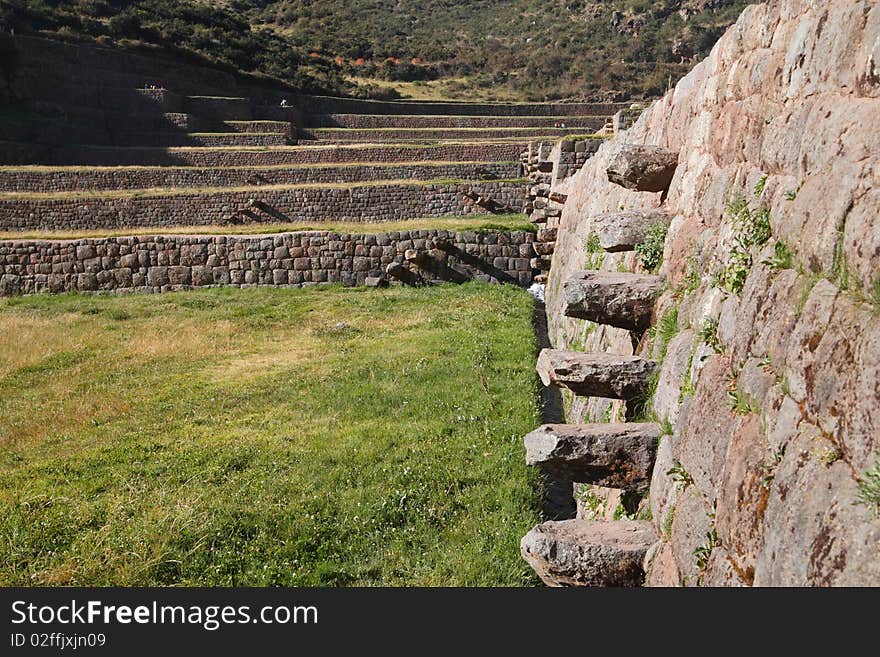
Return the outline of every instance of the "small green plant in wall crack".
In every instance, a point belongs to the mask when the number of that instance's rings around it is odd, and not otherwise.
[[[787,269],[791,269],[793,265],[793,255],[786,243],[780,240],[774,244],[774,254],[761,262],[775,271]]]
[[[857,503],[865,505],[874,513],[875,517],[880,518],[880,460],[878,460],[874,467],[866,471],[859,480],[858,488]]]
[[[762,246],[768,242],[772,235],[769,210],[763,206],[753,210],[745,199],[737,199],[728,206],[727,211],[733,222],[734,231],[733,236],[734,245],[719,277],[720,284],[730,292],[737,294],[741,292],[753,262],[751,251],[752,247]]]
[[[715,548],[719,546],[719,540],[716,528],[716,513],[714,509],[709,515],[711,523],[709,531],[706,533],[704,542],[693,550],[693,554],[695,558],[695,566],[698,572],[697,579],[698,584],[701,584],[706,571],[708,567],[710,557]]]
[[[672,467],[667,471],[667,475],[673,480],[678,490],[684,490],[689,486],[694,484],[694,481],[690,474],[685,470],[680,462],[676,461]]]
[[[654,223],[647,229],[644,240],[635,246],[635,251],[640,263],[645,270],[654,273],[659,269],[663,261],[663,255],[668,226],[664,223]]]

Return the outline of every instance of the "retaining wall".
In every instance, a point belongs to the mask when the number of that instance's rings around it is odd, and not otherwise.
[[[430,280],[447,280],[461,276],[489,282],[504,282],[527,286],[534,280],[528,257],[533,254],[533,233],[492,231],[487,233],[422,230],[367,235],[306,232],[248,236],[169,236],[127,237],[65,241],[0,241],[0,296],[44,292],[117,290],[158,292],[213,285],[266,285],[303,286],[321,283],[363,284],[368,276],[380,276],[391,262],[403,263],[406,250],[426,251],[434,237],[454,243],[444,271],[420,273]]]
[[[450,178],[475,180],[486,179],[514,179],[521,175],[521,166],[515,162],[505,163],[486,162],[482,163],[432,165],[426,164],[325,166],[215,168],[143,167],[122,168],[106,167],[92,168],[0,169],[0,191],[17,192],[55,192],[199,187],[208,188],[311,183],[332,183],[401,180],[433,180]]]
[[[140,195],[57,198],[25,197],[0,199],[0,230],[80,230],[199,225],[215,225],[246,222],[269,223],[336,221],[370,222],[394,221],[423,217],[471,215],[484,212],[463,196],[466,191],[489,197],[520,212],[526,201],[526,184],[497,183],[433,185],[378,185],[330,188],[251,189],[237,192],[228,191],[183,193],[170,195]]]
[[[546,127],[551,128],[558,123],[564,123],[567,127],[590,131],[601,129],[609,119],[605,116],[536,116],[532,117],[502,116],[457,116],[333,114],[329,115],[313,115],[306,117],[307,127],[316,128],[336,127],[362,129],[379,128],[525,128]]]
[[[299,133],[302,138],[341,143],[352,142],[380,143],[385,142],[459,140],[466,141],[492,139],[521,139],[525,141],[538,137],[551,136],[564,136],[572,134],[582,134],[585,129],[573,128],[552,128],[476,129],[457,129],[453,128],[429,129],[332,129],[326,128],[322,129],[304,130]]]
[[[262,166],[293,164],[363,162],[452,161],[516,161],[526,144],[502,143],[356,147],[334,146],[269,149],[213,149],[115,148],[73,146],[50,149],[11,142],[0,142],[0,162],[67,165],[74,164],[94,166],[119,166],[129,164],[152,166],[172,165],[205,167]]]

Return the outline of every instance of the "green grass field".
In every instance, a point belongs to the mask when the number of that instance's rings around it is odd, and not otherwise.
[[[518,539],[540,518],[536,477],[524,465],[521,436],[538,424],[531,297],[515,287],[470,284],[423,289],[218,289],[148,296],[40,296],[0,300],[0,561],[0,585],[521,585],[535,582],[518,553]]]

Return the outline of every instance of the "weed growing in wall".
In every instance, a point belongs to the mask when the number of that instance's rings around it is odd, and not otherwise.
[[[756,198],[760,198],[765,190],[766,184],[769,176],[765,173],[757,182],[754,188],[754,194]]]
[[[769,210],[763,207],[753,210],[745,199],[737,199],[727,207],[727,212],[733,221],[734,229],[734,244],[727,262],[722,270],[719,281],[724,288],[735,294],[739,294],[742,290],[753,262],[751,252],[752,247],[765,245],[772,235]]]
[[[711,521],[710,530],[706,533],[704,542],[701,545],[694,549],[693,554],[695,558],[695,565],[698,572],[697,579],[698,584],[702,583],[708,563],[712,553],[719,543],[715,519],[716,515],[714,510],[709,514]]]
[[[775,477],[775,473],[785,454],[785,446],[777,449],[772,450],[770,456],[770,462],[762,466],[763,477],[761,482],[763,488],[768,489],[770,488]]]
[[[775,271],[792,268],[793,262],[793,255],[786,243],[780,240],[774,244],[774,254],[761,262]]]
[[[694,481],[690,474],[684,469],[680,462],[676,461],[672,467],[666,473],[673,481],[679,491],[685,490],[689,486],[694,484]]]
[[[717,353],[719,354],[723,352],[723,346],[718,336],[718,320],[713,318],[707,318],[704,322],[699,331],[698,335],[701,340],[709,346]]]
[[[643,241],[635,246],[635,252],[643,268],[649,272],[656,273],[663,261],[663,254],[668,228],[665,223],[655,223],[647,229],[645,237]]]
[[[879,460],[872,469],[867,470],[859,480],[857,499],[858,503],[868,506],[873,512],[876,517],[880,517],[880,460]]]
[[[585,269],[592,270],[597,270],[601,268],[604,262],[605,257],[605,253],[601,246],[598,236],[594,233],[590,233],[584,243],[585,259]]]

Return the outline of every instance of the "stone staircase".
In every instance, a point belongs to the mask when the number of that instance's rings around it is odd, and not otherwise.
[[[521,554],[546,584],[553,586],[642,586],[645,576],[645,563],[658,539],[652,523],[645,520],[589,520],[577,518],[538,524],[521,541]],[[621,423],[565,424],[546,424],[525,436],[526,462],[565,481],[617,490],[632,497],[644,496],[651,481],[662,428],[655,422],[635,421]],[[544,385],[568,389],[575,396],[621,400],[625,404],[627,419],[633,418],[637,409],[645,406],[657,364],[642,356],[543,349],[535,366]],[[630,331],[634,343],[651,326],[655,300],[665,285],[661,277],[625,272],[603,272],[590,270],[573,273],[562,284],[564,315]],[[677,167],[678,154],[655,147],[623,145],[607,169],[609,181],[638,191],[665,192]],[[631,211],[594,218],[601,248],[609,252],[634,250],[651,224],[669,221],[662,211]],[[552,167],[540,168],[552,149],[538,148],[534,153],[535,171],[541,174],[552,172]],[[556,227],[545,229],[544,237],[556,239]]]

